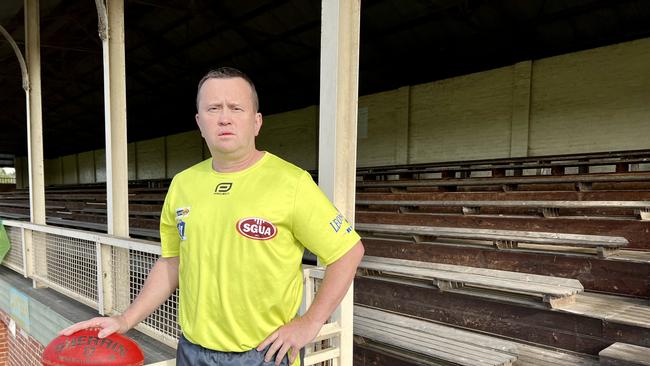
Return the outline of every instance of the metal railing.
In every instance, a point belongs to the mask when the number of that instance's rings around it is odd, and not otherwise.
[[[4,219],[3,224],[10,240],[11,247],[2,264],[26,277],[31,278],[39,285],[48,287],[86,305],[93,307],[102,315],[110,315],[122,313],[139,293],[149,272],[162,252],[158,242],[116,237],[104,234]],[[342,359],[339,345],[343,329],[351,329],[351,325],[342,324],[341,311],[336,311],[329,322],[325,324],[314,341],[306,347],[305,365],[352,365],[352,360]],[[181,332],[177,323],[178,289],[165,303],[135,328],[174,348]],[[324,268],[311,267],[304,269],[304,287],[301,314],[309,308],[324,274]]]

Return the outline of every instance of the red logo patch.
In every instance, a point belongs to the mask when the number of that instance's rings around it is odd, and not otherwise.
[[[266,220],[259,218],[250,217],[239,220],[236,226],[238,232],[242,235],[248,238],[255,240],[267,240],[271,239],[276,236],[277,232],[277,228],[270,222]]]

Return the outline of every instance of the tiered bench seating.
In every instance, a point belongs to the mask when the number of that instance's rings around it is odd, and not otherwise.
[[[363,206],[395,206],[399,208],[401,212],[408,212],[408,208],[413,207],[460,207],[464,215],[473,215],[480,214],[481,208],[485,207],[508,208],[532,208],[536,210],[545,217],[558,217],[561,209],[632,209],[638,211],[639,217],[643,220],[650,220],[650,201],[567,201],[517,200],[495,201],[471,201],[455,200],[451,201],[429,200],[407,201],[409,200],[357,200],[355,204]]]
[[[568,366],[598,366],[598,361],[592,357],[554,350],[503,339],[492,335],[470,331],[434,322],[421,320],[372,308],[356,305],[354,311],[354,324],[355,342],[358,349],[367,349],[376,350],[381,354],[387,354],[411,361],[410,364],[419,365],[521,365],[540,366],[545,365]],[[374,363],[362,364],[366,366]]]
[[[507,177],[467,178],[403,180],[363,181],[357,182],[357,189],[389,188],[394,191],[404,190],[408,188],[429,188],[440,187],[454,190],[459,187],[494,186],[500,187],[504,191],[513,191],[518,189],[523,185],[556,185],[569,183],[574,185],[576,190],[581,191],[590,191],[595,183],[650,183],[650,174],[646,173],[608,174],[571,175],[551,176]]]
[[[589,167],[615,166],[615,172],[629,172],[631,164],[641,164],[650,162],[650,150],[596,153],[584,154],[571,154],[547,156],[527,157],[444,162],[413,164],[357,168],[357,175],[363,180],[383,180],[392,175],[405,176],[434,173],[442,173],[443,177],[453,177],[457,171],[464,178],[470,177],[472,172],[491,172],[492,176],[504,175],[506,170],[511,170],[515,176],[522,174],[524,170],[533,170],[550,169],[553,175],[561,175],[565,173],[567,168],[577,168],[578,174],[589,174]]]
[[[553,308],[570,304],[575,302],[575,295],[583,291],[583,287],[578,280],[504,271],[462,266],[369,256],[365,256],[359,267],[364,275],[413,279],[422,280],[435,285],[441,291],[457,290],[461,291],[466,288],[477,288],[519,295],[523,294],[541,300]]]
[[[503,366],[512,365],[516,359],[516,345],[513,343],[485,336],[476,335],[471,332],[429,322],[422,321],[410,318],[360,306],[354,306],[354,334],[380,342],[385,343],[455,365],[480,366]]]
[[[360,223],[355,226],[358,231],[370,233],[390,234],[411,236],[416,242],[432,241],[438,238],[444,238],[478,240],[487,240],[492,241],[495,247],[501,249],[517,249],[520,243],[548,245],[556,245],[585,248],[596,248],[599,257],[605,257],[614,253],[620,248],[624,247],[629,243],[625,238],[619,237],[541,232],[536,232],[463,228],[398,225]]]

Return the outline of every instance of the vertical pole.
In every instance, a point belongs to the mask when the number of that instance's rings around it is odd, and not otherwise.
[[[124,0],[107,0],[103,21],[106,28],[102,29],[102,13],[100,9],[100,34],[103,46],[105,117],[106,151],[107,207],[108,233],[117,236],[128,237],[128,156],[126,132],[126,98],[124,28]],[[104,5],[98,0],[98,7]]]
[[[27,117],[29,182],[31,222],[38,224],[45,225],[44,169],[42,122],[40,47],[39,11],[39,0],[25,0],[26,60],[29,84],[27,95]]]
[[[25,14],[26,66],[28,75],[27,102],[28,165],[29,173],[30,221],[33,223],[46,225],[44,185],[44,162],[42,120],[40,48],[39,0],[25,0]],[[25,242],[26,252],[29,257],[27,263],[26,272],[29,277],[33,276],[35,271],[34,264],[36,255],[47,255],[45,247],[41,248],[46,253],[37,253],[30,230],[25,234]],[[47,268],[38,268],[43,277],[47,277]],[[33,279],[33,286],[37,288],[44,286]]]
[[[356,170],[356,146],[358,103],[358,73],[360,18],[360,0],[322,0],[321,64],[320,77],[319,186],[341,212],[350,222],[354,222],[354,213]],[[340,358],[333,364],[352,365],[352,356],[353,286],[348,292],[334,315],[339,320],[342,330],[340,341],[337,345],[340,349]]]
[[[103,47],[104,83],[106,154],[107,216],[108,234],[129,238],[128,201],[128,160],[126,110],[126,93],[124,19],[124,0],[96,0],[99,19],[99,32]],[[129,273],[129,249],[115,249],[115,262],[112,261],[111,248],[106,245],[101,245],[101,266],[98,262],[98,274],[103,281],[103,302],[100,306],[106,314],[125,310],[124,303],[129,304],[129,279],[119,274]],[[118,290],[113,297],[113,280],[120,282],[115,285]]]

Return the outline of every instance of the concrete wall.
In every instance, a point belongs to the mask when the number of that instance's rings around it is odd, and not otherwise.
[[[530,155],[539,155],[650,148],[650,63],[650,38],[541,60],[534,62],[531,105]]]
[[[527,61],[488,71],[363,96],[359,99],[358,166],[373,166],[414,163],[642,149],[650,148],[650,63],[650,38],[533,61]],[[197,130],[129,144],[129,179],[151,179],[169,177],[210,155]],[[318,107],[310,107],[264,117],[264,123],[257,143],[259,148],[270,151],[306,169],[315,169],[317,165]],[[104,150],[98,150],[46,161],[46,184],[105,181]],[[28,164],[19,164],[26,182]]]
[[[263,117],[263,125],[260,131],[256,144],[259,149],[269,151],[278,156],[288,160],[305,169],[317,169],[318,142],[318,109],[315,105],[310,107]]]
[[[203,141],[201,137],[200,132],[197,130],[169,136],[166,139],[166,162],[167,160],[166,176],[170,178],[181,171],[203,160]]]
[[[411,93],[408,163],[421,163],[435,161],[449,161],[509,156],[510,147],[510,129],[512,114],[512,100],[513,67],[506,67],[486,72],[477,73],[431,83],[414,86]]]
[[[371,166],[397,164],[401,164],[407,159],[409,142],[409,107],[412,88],[407,86],[398,89],[366,96],[359,97],[358,136],[357,159],[358,166]]]

